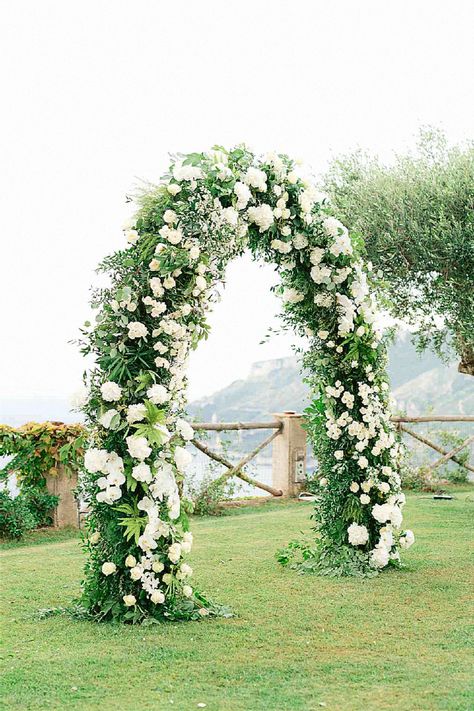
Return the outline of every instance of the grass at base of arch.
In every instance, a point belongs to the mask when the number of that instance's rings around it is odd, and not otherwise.
[[[474,706],[469,625],[472,615],[472,583],[474,567],[469,548],[473,540],[474,488],[456,488],[454,501],[435,501],[423,494],[409,495],[405,513],[407,526],[414,530],[418,542],[403,556],[407,567],[368,579],[347,579],[300,575],[277,564],[274,552],[300,533],[309,532],[311,504],[277,502],[231,512],[228,516],[193,521],[196,543],[191,562],[201,589],[212,598],[231,606],[238,615],[234,618],[135,627],[77,621],[62,616],[38,619],[37,609],[65,606],[77,595],[83,560],[76,536],[69,534],[61,538],[35,536],[24,545],[7,546],[2,555],[1,605],[3,609],[2,708],[15,710],[60,709],[115,711],[192,710],[204,703],[207,711],[304,711],[323,708],[339,711],[439,711],[464,711]]]

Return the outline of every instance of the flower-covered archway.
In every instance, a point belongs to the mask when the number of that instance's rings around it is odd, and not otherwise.
[[[194,434],[185,418],[186,366],[189,354],[208,333],[206,314],[230,261],[245,250],[274,265],[280,276],[284,322],[310,341],[303,361],[315,396],[306,414],[306,427],[320,465],[321,489],[314,514],[318,536],[304,548],[303,567],[326,573],[369,574],[399,561],[399,548],[411,545],[413,533],[401,530],[403,499],[397,467],[399,448],[388,414],[388,385],[385,372],[385,347],[374,324],[374,301],[369,290],[373,274],[361,257],[364,244],[333,216],[326,196],[300,175],[293,161],[284,155],[271,154],[259,159],[242,146],[229,151],[219,147],[210,152],[176,157],[161,183],[140,195],[137,216],[125,231],[128,247],[106,258],[99,268],[110,276],[110,287],[94,292],[93,305],[98,311],[95,326],[84,328],[82,350],[95,355],[95,367],[87,374],[87,396],[83,406],[90,434],[90,445],[85,453],[83,487],[90,502],[88,556],[82,605],[94,616],[135,621],[148,617],[178,619],[208,614],[212,609],[191,584],[192,569],[185,560],[192,547],[192,535],[188,530],[187,503],[180,500],[180,484],[192,457],[184,447]]]

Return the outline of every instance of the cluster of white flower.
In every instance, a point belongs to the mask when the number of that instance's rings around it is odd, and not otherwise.
[[[85,451],[84,460],[84,466],[87,471],[93,474],[97,473],[101,473],[105,475],[96,479],[96,484],[99,490],[96,496],[98,502],[112,504],[122,497],[122,492],[121,487],[125,482],[123,459],[119,455],[114,452],[109,452],[105,449],[91,448]]]

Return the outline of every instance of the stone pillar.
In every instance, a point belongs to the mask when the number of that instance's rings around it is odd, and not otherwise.
[[[274,488],[282,490],[284,496],[296,497],[302,490],[306,475],[306,433],[301,426],[302,420],[302,415],[290,411],[274,414],[275,419],[283,424],[280,435],[273,440],[272,463],[272,484]]]
[[[53,520],[53,526],[60,528],[70,526],[76,528],[79,526],[78,515],[78,506],[73,491],[77,487],[78,479],[77,472],[58,463],[56,466],[58,472],[57,475],[46,475],[46,487],[49,493],[59,497],[58,506],[54,509]]]

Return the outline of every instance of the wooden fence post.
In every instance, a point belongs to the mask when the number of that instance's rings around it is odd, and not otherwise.
[[[49,493],[60,497],[58,505],[54,510],[53,519],[53,525],[58,528],[69,526],[77,528],[79,526],[78,513],[78,506],[72,490],[77,487],[78,480],[78,476],[76,471],[72,469],[66,469],[62,464],[57,464],[56,467],[58,472],[57,475],[46,475],[46,487]]]
[[[302,420],[302,415],[292,412],[274,413],[275,419],[283,424],[278,437],[273,440],[272,463],[272,484],[274,488],[282,490],[283,496],[296,497],[302,491],[306,475],[306,433],[301,426]]]

